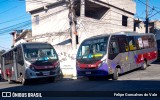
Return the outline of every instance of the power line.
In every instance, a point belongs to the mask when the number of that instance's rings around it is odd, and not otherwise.
[[[157,12],[148,18],[150,18],[154,16],[159,13],[160,15],[160,11],[159,11],[155,9],[149,5],[146,4],[140,0],[137,0],[140,2],[145,5],[149,7],[155,11]]]
[[[22,20],[18,18],[20,18],[24,19],[27,18],[26,14],[21,16],[8,20],[9,21],[0,22],[0,24],[3,24],[14,21],[20,20]]]
[[[20,6],[21,6],[23,5],[19,5],[12,7],[2,12],[0,12],[0,14],[6,13],[7,12]]]
[[[53,3],[43,1],[37,0],[18,0],[20,1],[24,1],[32,3],[38,3],[45,4],[43,3],[47,4],[51,4]],[[54,0],[57,1],[59,0]]]
[[[0,34],[8,33],[6,32],[12,31],[18,28],[25,27],[32,24],[31,23],[31,22],[29,19],[28,21],[22,22],[15,25],[14,25],[0,29],[0,33],[1,32]],[[40,20],[41,21],[45,19],[58,13],[62,11],[67,10],[65,9],[67,8],[63,9],[57,12],[52,13],[48,15],[41,17]],[[35,21],[33,22],[32,23],[33,24],[37,22]]]

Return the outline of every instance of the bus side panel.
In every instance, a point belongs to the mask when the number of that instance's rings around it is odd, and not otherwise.
[[[112,70],[112,73],[114,73],[115,68],[119,66],[120,66],[120,72],[118,73],[123,73],[129,70],[130,68],[129,64],[128,66],[126,66],[128,62],[126,62],[126,59],[127,53],[121,53],[117,55],[117,56],[112,59],[108,59],[108,66],[110,66]],[[113,56],[111,55],[110,55],[109,56]],[[110,58],[111,57],[109,57],[109,58]]]
[[[139,64],[142,65],[142,64],[144,61],[145,58],[147,60],[147,64],[151,64],[153,62],[157,59],[157,55],[156,48],[150,48],[148,49],[138,50],[137,52],[136,63],[139,65]],[[140,66],[139,66],[139,67],[140,67]]]
[[[5,79],[7,79],[6,72],[5,64],[4,59],[6,58],[2,57],[2,65],[1,63],[2,67],[1,65],[2,70],[1,68],[2,72],[1,71],[3,79],[7,80]]]

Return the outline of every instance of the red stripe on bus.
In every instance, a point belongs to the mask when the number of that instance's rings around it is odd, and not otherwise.
[[[6,75],[10,77],[12,76],[11,69],[7,68],[9,69],[6,69]]]
[[[49,65],[45,66],[37,66],[32,64],[31,66],[32,66],[36,69],[47,69],[54,68],[60,63],[57,61],[55,62],[51,65],[47,66]]]
[[[102,61],[97,61],[96,63],[92,64],[82,64],[78,62],[78,66],[83,69],[86,68],[97,68],[100,63],[102,63]]]
[[[136,62],[137,64],[143,62],[145,60],[143,59],[151,60],[156,59],[157,55],[157,51],[154,51],[146,53],[142,54],[139,54],[136,60]]]

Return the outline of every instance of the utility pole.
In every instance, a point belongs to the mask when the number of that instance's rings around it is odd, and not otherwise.
[[[76,45],[77,47],[76,42],[76,36],[77,32],[76,27],[76,22],[75,11],[74,4],[74,0],[69,0],[69,15],[68,15],[70,23],[71,35],[72,40],[71,38],[72,42],[72,49],[75,50],[76,50]]]
[[[148,33],[148,26],[149,22],[148,13],[148,0],[146,0],[146,33]]]

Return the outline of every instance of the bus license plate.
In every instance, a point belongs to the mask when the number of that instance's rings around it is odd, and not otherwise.
[[[50,75],[50,73],[48,72],[43,72],[43,75]]]
[[[86,72],[86,74],[91,74],[91,72]]]

